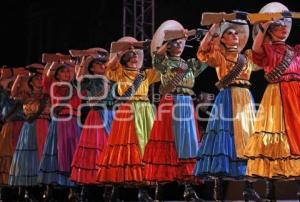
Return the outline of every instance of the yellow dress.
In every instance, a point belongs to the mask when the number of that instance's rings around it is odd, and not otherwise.
[[[274,84],[269,84],[262,99],[257,115],[255,125],[255,132],[250,138],[246,148],[246,156],[249,157],[247,169],[247,175],[254,177],[279,178],[289,178],[297,176],[300,176],[300,165],[299,156],[293,156],[290,151],[290,147],[288,142],[284,120],[284,109],[283,111],[279,82]]]
[[[116,67],[111,66],[107,66],[105,74],[108,79],[116,82],[117,86],[117,90],[119,95],[122,96],[129,87],[132,86],[132,83],[136,76],[138,72],[136,68],[131,68],[123,66],[117,63]],[[137,100],[148,101],[148,96],[149,86],[153,83],[160,81],[160,73],[158,72],[154,69],[148,69],[143,73],[144,75],[144,80],[136,91],[134,95],[129,98],[132,101],[139,101]]]
[[[247,168],[247,175],[254,177],[260,177],[274,179],[283,179],[292,180],[300,177],[300,157],[298,148],[299,142],[294,139],[289,137],[295,137],[299,139],[299,122],[300,124],[299,107],[300,72],[298,48],[293,49],[296,53],[287,70],[273,83],[269,83],[263,96],[257,115],[255,125],[255,132],[251,137],[248,142],[245,155],[249,158]],[[273,70],[281,61],[286,51],[287,45],[282,43],[264,44],[264,53],[259,54],[254,52],[253,57],[255,62],[263,67],[266,75]],[[296,146],[296,150],[293,151],[293,146]]]

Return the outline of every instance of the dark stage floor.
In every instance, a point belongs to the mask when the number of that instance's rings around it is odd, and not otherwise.
[[[279,201],[296,201],[297,183],[293,181],[288,182],[275,182],[276,199]],[[223,181],[224,201],[243,201],[243,197],[242,194],[244,186],[244,182]],[[164,201],[183,201],[183,196],[182,196],[184,187],[176,184],[175,182],[171,184],[166,184],[163,188],[163,195]],[[194,186],[199,196],[200,197],[208,201],[213,201],[213,182],[207,182],[200,186]],[[89,186],[87,189],[87,198],[89,202],[99,202],[104,201],[102,198],[103,188],[94,186]],[[130,188],[120,188],[119,195],[119,199],[126,201],[138,201],[137,197],[138,189]],[[17,201],[18,189],[7,188],[3,188],[2,194],[2,198],[3,202],[12,201],[10,202]],[[68,194],[69,190],[66,188],[61,188],[55,187],[53,194],[55,201],[68,201]],[[43,187],[33,188],[29,189],[35,201],[42,201]],[[254,183],[255,190],[259,193],[261,197],[264,197],[265,189],[265,183],[262,181],[258,181]],[[152,197],[154,197],[154,188],[150,188],[149,192]],[[77,192],[80,192],[81,187],[77,187]]]

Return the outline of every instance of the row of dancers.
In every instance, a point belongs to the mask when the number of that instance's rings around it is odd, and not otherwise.
[[[0,101],[1,117],[0,152],[0,186],[34,187],[41,184],[47,186],[44,196],[45,200],[51,200],[50,192],[51,186],[76,187],[90,185],[101,185],[105,187],[103,201],[119,201],[118,190],[119,186],[139,188],[138,197],[139,201],[154,201],[147,191],[148,187],[155,186],[155,200],[162,200],[162,185],[172,182],[177,182],[185,187],[183,196],[186,201],[203,201],[192,187],[206,180],[214,180],[214,200],[223,200],[221,183],[224,179],[245,181],[245,188],[243,194],[245,201],[275,201],[274,188],[274,180],[297,180],[300,175],[300,139],[296,128],[300,126],[300,81],[299,46],[291,47],[285,43],[291,29],[292,18],[281,18],[257,24],[253,28],[253,49],[242,52],[249,38],[249,25],[243,20],[223,21],[213,24],[200,43],[196,58],[185,60],[181,57],[189,32],[177,21],[169,20],[161,24],[151,40],[152,68],[143,68],[143,44],[132,37],[124,37],[112,43],[110,54],[104,48],[93,48],[82,51],[74,51],[70,54],[79,56],[79,62],[58,54],[56,59],[49,59],[45,65],[39,64],[29,65],[25,68],[2,68]],[[200,134],[192,97],[195,78],[209,66],[215,68],[218,78],[216,87],[220,90],[213,105],[205,132]],[[257,70],[263,70],[268,84],[257,112],[250,90],[250,74]],[[159,92],[162,98],[155,112],[148,98],[149,85],[161,81]],[[256,179],[265,179],[267,183],[266,199],[262,199],[251,186]],[[282,3],[268,3],[259,13],[280,13],[289,10]],[[184,37],[166,41],[165,33],[169,30],[180,31]],[[84,101],[90,109],[82,125],[80,119],[80,110]],[[27,188],[26,198],[30,195]],[[300,200],[300,189],[297,194]],[[70,198],[75,196],[71,191]]]

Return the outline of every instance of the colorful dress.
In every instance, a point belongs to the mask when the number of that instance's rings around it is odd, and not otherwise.
[[[179,57],[171,57],[155,54],[153,60],[153,65],[161,74],[162,87],[166,86],[168,82],[172,81],[181,65],[186,64],[188,68],[182,80],[177,84],[175,89],[169,94],[163,96],[160,101],[151,133],[150,139],[146,147],[143,160],[145,164],[145,180],[150,183],[154,183],[156,182],[163,183],[175,181],[191,181],[197,153],[198,147],[201,137],[200,133],[198,129],[198,124],[192,98],[194,94],[192,88],[194,85],[196,75],[197,77],[207,66],[207,65],[196,60],[192,59],[185,61]]]
[[[211,112],[206,130],[203,136],[197,156],[198,160],[194,170],[194,174],[203,178],[212,177],[220,177],[233,179],[242,178],[246,175],[246,166],[247,162],[244,155],[245,146],[250,136],[254,131],[255,107],[251,93],[249,90],[250,84],[249,80],[252,70],[256,67],[252,62],[252,54],[250,50],[245,52],[246,62],[239,75],[227,86],[220,90],[216,98]],[[235,66],[239,55],[237,51],[232,51],[220,50],[220,48],[213,46],[204,52],[200,48],[198,52],[198,57],[200,61],[207,62],[209,66],[215,67],[219,81],[222,80]]]
[[[97,78],[93,79],[84,79],[81,84],[81,92],[87,92],[88,102],[91,108],[86,118],[80,138],[79,143],[76,149],[72,163],[72,167],[71,180],[83,184],[96,184],[96,179],[98,168],[96,164],[97,161],[102,154],[104,149],[107,144],[108,135],[109,135],[114,114],[113,108],[113,95],[112,82],[108,81],[107,89],[104,89],[105,85],[104,84],[105,81],[101,78]]]
[[[138,185],[143,183],[144,177],[144,167],[142,161],[144,150],[150,136],[150,132],[153,124],[154,114],[153,107],[150,103],[147,95],[150,84],[151,84],[160,80],[160,74],[153,69],[148,69],[143,72],[144,77],[143,80],[133,96],[131,96],[127,102],[121,104],[116,112],[111,128],[107,146],[105,149],[98,162],[99,170],[98,169],[97,181],[102,184],[113,184],[118,183],[124,185]],[[117,65],[117,67],[108,66],[106,70],[106,77],[111,80],[117,82],[118,86],[118,94],[122,96],[132,84],[138,73],[137,69],[125,67],[126,66]]]
[[[264,54],[259,54],[254,52],[253,59],[255,63],[263,67],[266,74],[270,73],[279,65],[283,58],[287,49],[293,51],[294,55],[292,60],[288,67],[281,76],[274,81],[268,84],[263,97],[257,114],[254,133],[249,140],[246,149],[245,155],[249,158],[247,168],[247,175],[254,177],[277,178],[288,178],[300,176],[300,138],[299,134],[300,120],[300,59],[300,45],[293,48],[283,43],[276,43],[272,44],[263,44]]]
[[[80,103],[76,88],[72,84],[69,86],[65,84],[61,85],[57,83],[51,88],[49,87],[56,82],[55,81],[49,80],[45,80],[44,83],[45,88],[51,96],[51,103],[52,109],[51,120],[44,148],[40,165],[39,182],[45,184],[55,184],[68,186],[73,185],[71,182],[69,177],[71,172],[71,165],[74,153],[78,143],[80,135],[80,129],[78,125],[78,110]],[[59,110],[54,110],[58,103],[61,106]],[[49,89],[53,89],[52,90],[51,95]]]
[[[21,106],[14,100],[9,98],[8,92],[2,91],[0,92],[1,106],[0,105],[1,113],[1,117],[4,123],[1,130],[0,135],[0,186],[4,186],[8,185],[9,173],[11,165],[12,159],[16,146],[16,139],[18,139],[23,123],[24,117]],[[4,118],[7,120],[3,120]]]
[[[23,105],[23,110],[25,117],[25,121],[21,130],[18,142],[14,153],[9,175],[9,185],[14,186],[34,186],[38,184],[37,180],[39,168],[39,163],[41,159],[43,148],[44,146],[49,125],[49,107],[47,104],[47,100],[41,96],[37,99],[35,95],[33,95],[27,99]],[[30,120],[27,119],[33,116],[37,116],[34,119]],[[41,113],[37,111],[42,110]],[[35,114],[40,113],[37,115]]]

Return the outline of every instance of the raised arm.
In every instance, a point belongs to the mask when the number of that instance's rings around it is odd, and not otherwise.
[[[26,79],[26,76],[21,74],[18,74],[16,80],[15,80],[11,89],[11,97],[15,98],[13,99],[20,100],[25,99],[24,84],[24,79]]]
[[[105,65],[106,69],[105,70],[105,75],[109,80],[116,81],[120,80],[122,76],[122,66],[119,62],[120,58],[121,57],[117,54],[109,60]]]
[[[117,69],[117,66],[119,62],[120,58],[119,52],[118,54],[114,55],[110,60],[109,58],[109,62],[108,60],[106,64],[107,69],[111,69],[112,70]]]
[[[202,73],[207,67],[208,65],[205,63],[198,60],[194,58],[189,59],[187,61],[188,67],[192,69],[195,76],[196,77]]]
[[[252,71],[254,71],[263,70],[263,69],[262,67],[258,65],[253,62],[253,51],[250,49],[246,50],[244,53],[246,56],[252,67]]]
[[[47,76],[49,69],[51,65],[51,63],[46,63],[46,66],[45,64],[44,69],[42,77],[43,79]]]
[[[75,66],[76,80],[80,82],[82,80],[82,76],[84,76],[85,66],[86,60],[86,56],[83,56],[81,59],[81,61],[78,67],[77,65]]]
[[[208,51],[210,47],[210,44],[213,39],[217,37],[214,33],[217,33],[218,29],[220,29],[220,24],[213,24],[209,31],[207,32],[205,36],[200,43],[199,50],[204,51]]]
[[[216,67],[220,66],[225,59],[222,53],[221,54],[220,43],[220,38],[218,34],[220,28],[220,24],[214,24],[207,33],[204,38],[200,43],[197,54],[197,57],[200,62],[203,62],[212,67]]]
[[[166,71],[167,65],[165,64],[167,59],[167,43],[166,43],[162,45],[157,51],[153,52],[152,63],[153,67],[160,72],[163,73]]]
[[[156,52],[156,54],[162,55],[166,55],[167,51],[167,43],[164,43]]]
[[[51,75],[51,71],[54,71],[54,67],[56,63],[57,62],[52,62],[51,64],[50,62],[49,69],[48,67],[46,73],[47,71],[46,76],[47,77],[49,78]]]
[[[260,24],[259,25],[258,33],[257,34],[254,39],[252,47],[252,50],[257,53],[260,54],[264,53],[263,46],[264,40],[265,42],[265,37],[267,30],[269,26],[273,21],[268,21],[268,22]]]

